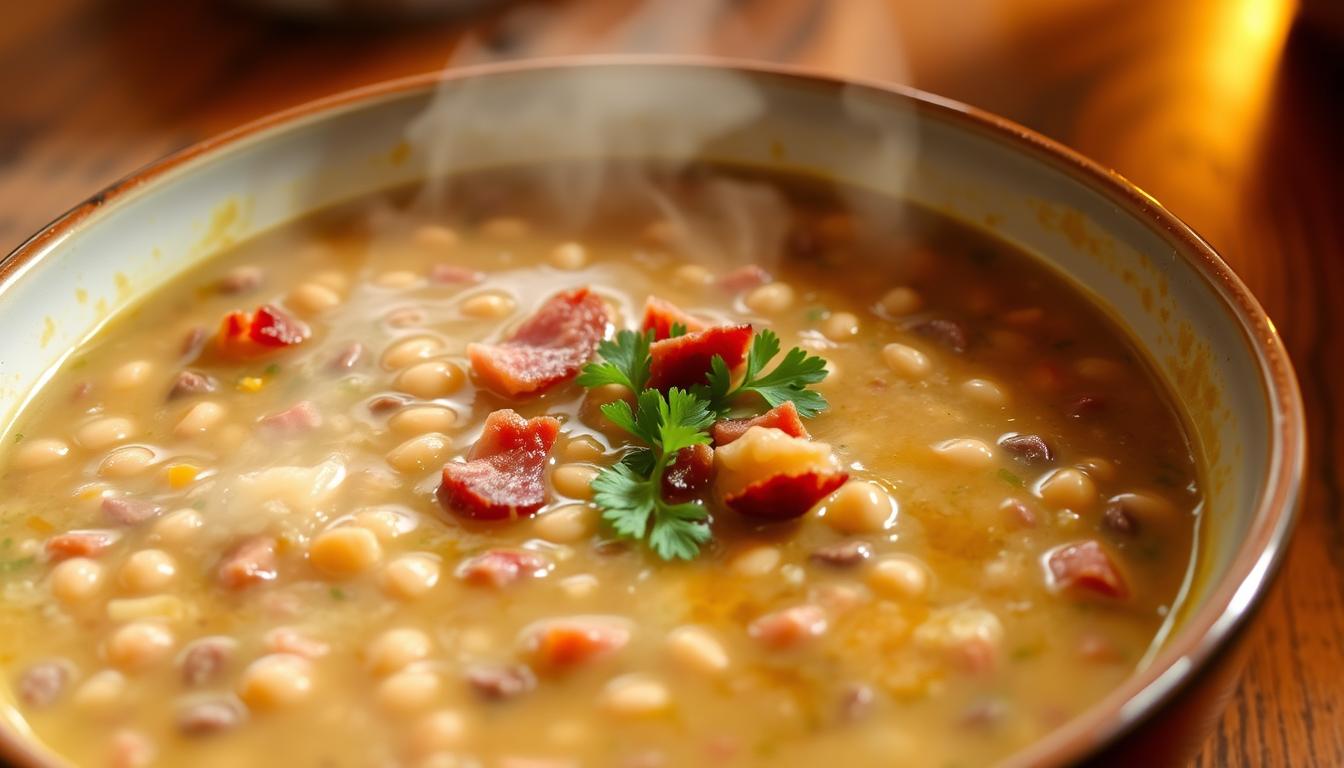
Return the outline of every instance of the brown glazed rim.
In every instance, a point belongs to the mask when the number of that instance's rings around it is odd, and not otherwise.
[[[301,123],[373,102],[431,89],[441,82],[553,69],[613,66],[632,68],[729,69],[758,80],[783,80],[829,92],[854,87],[915,105],[925,115],[964,126],[1060,170],[1163,233],[1223,300],[1225,308],[1259,362],[1261,381],[1271,405],[1272,449],[1250,531],[1234,555],[1228,572],[1149,665],[1135,673],[1099,702],[1006,761],[1008,766],[1048,766],[1069,764],[1102,751],[1103,747],[1135,726],[1190,679],[1246,621],[1265,593],[1284,555],[1295,518],[1306,462],[1304,414],[1296,377],[1286,351],[1271,321],[1248,289],[1205,241],[1148,195],[1120,176],[1062,145],[1010,121],[963,104],[899,85],[833,76],[810,69],[706,57],[625,56],[586,56],[488,65],[413,76],[342,93],[269,116],[177,152],[114,183],[57,219],[0,261],[0,292],[24,265],[46,253],[73,230],[97,224],[100,212],[138,189],[248,140],[259,140]],[[48,752],[5,725],[0,727],[0,755],[23,765],[49,766]]]

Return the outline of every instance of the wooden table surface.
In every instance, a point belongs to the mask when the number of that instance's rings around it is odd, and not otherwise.
[[[935,2],[867,0],[601,0],[506,3],[453,18],[382,27],[362,22],[336,27],[279,21],[223,2],[168,0],[45,0],[7,3],[0,19],[0,253],[100,187],[166,153],[282,107],[378,80],[484,60],[591,51],[707,52],[792,62],[904,82],[1005,115],[1114,167],[1160,200],[1210,240],[1258,295],[1287,341],[1301,378],[1308,409],[1313,472],[1289,561],[1252,640],[1254,647],[1242,686],[1196,764],[1200,766],[1344,766],[1344,531],[1340,483],[1344,460],[1344,410],[1333,398],[1344,390],[1344,358],[1333,344],[1344,331],[1344,49],[1344,33],[1332,37],[1285,0],[964,0]]]

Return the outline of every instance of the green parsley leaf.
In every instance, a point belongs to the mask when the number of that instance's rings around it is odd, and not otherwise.
[[[629,330],[620,330],[613,339],[601,341],[598,346],[598,355],[602,358],[602,362],[588,364],[582,370],[576,382],[584,387],[589,388],[611,384],[617,384],[627,387],[633,392],[643,392],[649,376],[650,363],[649,348],[653,341],[653,331],[639,332]]]
[[[674,322],[670,325],[668,338],[675,338],[688,334],[688,328],[684,323]]]
[[[731,373],[720,357],[713,359],[706,387],[701,388],[700,394],[711,401],[713,409],[720,415],[726,414],[737,397],[748,392],[758,394],[771,408],[792,400],[802,418],[812,418],[827,408],[828,404],[823,396],[806,388],[825,379],[828,374],[823,359],[797,347],[790,349],[776,367],[768,373],[762,374],[767,365],[778,355],[780,348],[779,337],[770,329],[763,329],[755,334],[749,349],[742,381],[734,390],[731,385]]]

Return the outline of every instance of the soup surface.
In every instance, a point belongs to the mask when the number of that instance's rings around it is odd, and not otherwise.
[[[0,649],[17,711],[44,743],[80,766],[500,766],[980,765],[1005,757],[1092,704],[1140,665],[1179,606],[1200,502],[1195,464],[1178,415],[1126,338],[1074,289],[1012,249],[962,225],[854,190],[713,167],[608,189],[577,218],[524,172],[500,171],[458,179],[436,205],[410,191],[348,205],[237,246],[125,312],[65,362],[10,429],[0,461]],[[738,208],[729,188],[771,203]]]

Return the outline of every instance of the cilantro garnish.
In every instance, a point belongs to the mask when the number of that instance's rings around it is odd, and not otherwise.
[[[663,474],[681,449],[710,442],[708,429],[715,419],[706,401],[684,390],[673,388],[666,394],[649,388],[640,393],[635,410],[626,401],[613,401],[600,408],[606,417],[647,445],[628,454],[621,462],[601,472],[593,481],[594,500],[602,509],[602,516],[619,536],[637,540],[647,538],[650,548],[663,559],[691,559],[697,555],[701,545],[709,539],[708,510],[700,502],[668,503],[661,495]]]
[[[799,348],[791,349],[771,372],[764,369],[780,353],[779,337],[770,330],[759,331],[751,341],[742,382],[733,388],[730,372],[721,357],[715,357],[705,383],[690,392],[673,387],[666,394],[646,387],[650,374],[653,331],[624,330],[598,345],[599,362],[586,364],[576,382],[587,388],[616,384],[637,393],[634,407],[622,399],[602,405],[601,413],[643,445],[627,453],[618,464],[602,470],[592,482],[593,500],[601,510],[603,519],[619,537],[644,541],[662,559],[693,559],[711,537],[709,509],[700,501],[670,503],[662,497],[663,476],[681,449],[710,443],[709,426],[729,413],[731,404],[742,394],[755,393],[770,407],[792,400],[802,416],[812,417],[828,406],[823,396],[805,388],[826,378],[825,361]],[[686,334],[686,327],[675,323],[670,330],[673,337]]]
[[[732,388],[731,373],[722,359],[717,357],[713,360],[705,393],[717,413],[726,414],[732,402],[740,395],[750,392],[756,393],[772,408],[791,400],[803,418],[813,418],[828,406],[827,402],[821,394],[806,388],[809,384],[819,383],[827,376],[825,360],[798,347],[790,349],[776,367],[768,373],[763,373],[764,368],[780,351],[779,337],[768,328],[757,332],[748,351],[744,376],[736,388]]]

